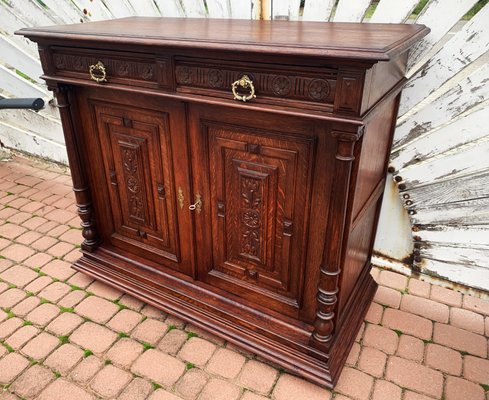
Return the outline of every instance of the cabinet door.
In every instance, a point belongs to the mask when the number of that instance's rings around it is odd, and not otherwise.
[[[178,203],[178,197],[188,192],[185,176],[188,166],[187,152],[174,144],[186,143],[186,131],[178,128],[184,125],[183,107],[163,103],[158,105],[159,110],[154,110],[144,107],[144,103],[136,102],[140,107],[123,105],[123,94],[117,104],[92,98],[88,98],[93,124],[97,127],[91,140],[97,140],[100,145],[100,156],[103,167],[98,173],[100,184],[108,189],[109,210],[110,224],[103,224],[111,226],[107,233],[111,244],[191,275],[191,245],[188,210],[183,211]]]
[[[192,144],[199,147],[202,157],[201,170],[207,178],[209,201],[202,206],[208,211],[208,219],[203,222],[211,227],[212,253],[207,262],[199,263],[199,277],[211,284],[278,311],[295,315],[300,307],[305,266],[305,252],[311,188],[311,171],[314,157],[315,137],[274,130],[272,119],[263,123],[266,129],[248,125],[235,117],[227,118],[228,113],[222,111],[209,119],[192,114]],[[255,116],[247,114],[251,121]]]

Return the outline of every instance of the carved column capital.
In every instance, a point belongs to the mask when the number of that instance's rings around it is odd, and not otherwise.
[[[357,129],[353,131],[349,131],[333,129],[331,133],[331,134],[337,141],[350,142],[355,142],[359,140],[363,135],[365,131],[365,125],[360,125]]]

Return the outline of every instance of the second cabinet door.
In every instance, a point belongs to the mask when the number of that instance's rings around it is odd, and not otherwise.
[[[207,261],[199,263],[199,278],[211,284],[267,307],[295,316],[300,307],[304,274],[305,254],[311,186],[311,172],[315,151],[315,138],[311,136],[283,131],[284,126],[273,128],[273,120],[253,126],[249,121],[258,120],[252,115],[247,123],[228,110],[216,114],[205,110],[201,113],[191,112],[191,129],[192,145],[198,147],[198,165],[201,181],[195,187],[206,186],[206,194],[203,198],[202,214],[195,217],[211,229],[200,233],[211,240],[201,246],[212,246],[212,252],[207,251]]]

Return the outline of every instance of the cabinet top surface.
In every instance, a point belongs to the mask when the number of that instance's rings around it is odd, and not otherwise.
[[[124,45],[190,48],[274,54],[291,56],[332,57],[374,61],[387,60],[404,51],[430,31],[424,25],[404,24],[344,23],[288,21],[237,20],[221,19],[190,18],[130,17],[121,19],[57,26],[25,28],[17,32],[36,41],[48,43],[53,42],[77,46],[87,45],[92,42]]]

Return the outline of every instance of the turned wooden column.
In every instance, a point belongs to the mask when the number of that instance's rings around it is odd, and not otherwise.
[[[87,180],[84,171],[81,156],[79,150],[82,147],[78,144],[72,113],[70,107],[71,105],[72,87],[68,85],[57,85],[54,89],[61,118],[72,179],[78,213],[81,219],[82,235],[84,240],[81,246],[83,250],[91,252],[98,246],[99,241],[94,219],[90,192]]]
[[[328,229],[324,246],[322,262],[320,268],[320,278],[317,295],[317,309],[311,343],[317,347],[323,347],[331,342],[334,331],[334,321],[337,303],[338,283],[341,272],[343,240],[348,202],[348,196],[352,165],[355,158],[354,154],[355,144],[362,135],[364,129],[363,125],[355,132],[333,130],[332,135],[336,140],[336,149],[331,198]]]

